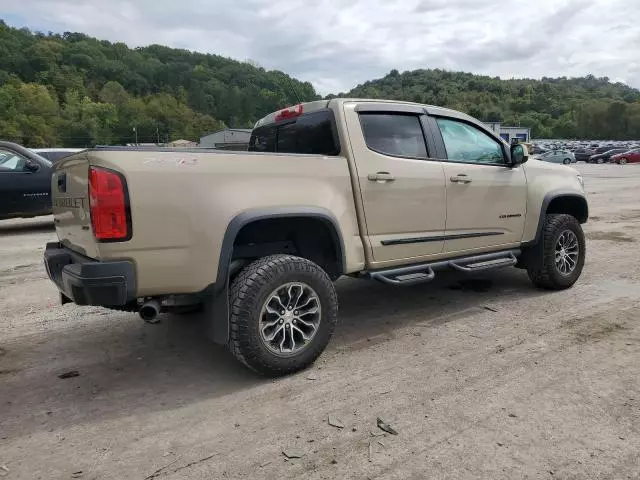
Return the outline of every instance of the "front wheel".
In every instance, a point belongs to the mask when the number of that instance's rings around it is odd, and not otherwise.
[[[621,165],[625,165],[627,163],[627,159],[626,158],[622,158],[619,160],[619,164]]]
[[[273,255],[258,260],[246,267],[233,281],[230,291],[230,335],[229,348],[236,358],[253,370],[265,375],[276,376],[288,374],[306,368],[322,353],[329,341],[337,321],[338,302],[334,286],[326,272],[309,260],[289,255]]]
[[[568,165],[572,162],[571,161],[569,158],[565,158],[563,161],[563,164]]]
[[[597,164],[603,164],[604,162],[605,161],[601,158],[598,158],[597,160]]]
[[[584,265],[586,252],[584,235],[581,225],[575,217],[565,214],[552,214],[546,216],[540,241],[530,258],[527,268],[528,274],[533,283],[542,288],[554,290],[561,290],[571,287],[580,277]]]

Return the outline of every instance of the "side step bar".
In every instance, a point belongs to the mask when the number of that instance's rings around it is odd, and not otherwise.
[[[503,256],[492,258],[488,258],[482,255],[458,260],[450,260],[449,265],[454,269],[468,273],[498,268],[514,266],[518,262],[515,251],[509,251]],[[520,256],[520,250],[516,253]]]
[[[517,258],[521,253],[520,249],[477,255],[430,263],[366,272],[369,277],[387,284],[406,286],[429,282],[435,278],[435,270],[440,270],[449,268],[468,273],[483,271],[491,269],[513,266],[517,263]]]

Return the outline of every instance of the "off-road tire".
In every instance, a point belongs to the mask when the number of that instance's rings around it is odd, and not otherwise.
[[[331,337],[337,321],[338,301],[334,286],[326,272],[318,265],[308,260],[291,255],[279,254],[262,258],[245,267],[233,281],[230,290],[230,337],[228,346],[232,354],[241,362],[254,371],[267,376],[281,376],[301,370],[313,363],[326,347]],[[278,356],[268,350],[260,336],[259,326],[261,309],[268,296],[277,288],[290,282],[302,282],[310,286],[318,296],[321,308],[321,319],[316,333],[307,346],[297,354],[285,357]]]
[[[576,218],[567,214],[551,214],[546,215],[539,244],[533,247],[534,251],[529,252],[527,270],[529,276],[534,285],[545,289],[560,290],[570,288],[579,278],[583,268],[586,254],[584,233],[580,224]],[[578,241],[579,249],[578,261],[574,270],[567,275],[562,274],[558,269],[555,262],[555,247],[560,236],[566,230],[570,230],[575,234]]]

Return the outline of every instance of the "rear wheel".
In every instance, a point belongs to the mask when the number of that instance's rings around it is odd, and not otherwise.
[[[317,265],[309,260],[289,255],[273,255],[255,261],[243,270],[233,281],[230,292],[230,335],[229,348],[236,358],[255,371],[270,376],[284,375],[307,367],[320,355],[328,343],[336,324],[338,305],[336,292],[328,275]]]
[[[575,217],[565,214],[554,214],[546,216],[540,241],[533,255],[529,255],[530,260],[527,266],[528,275],[534,284],[544,289],[561,290],[571,287],[580,277],[584,264],[586,252],[584,234],[580,224]]]
[[[619,164],[622,165],[626,164],[627,162],[627,158],[622,158],[619,160]]]
[[[605,161],[601,158],[598,158],[597,160],[597,164],[603,164],[604,162]]]

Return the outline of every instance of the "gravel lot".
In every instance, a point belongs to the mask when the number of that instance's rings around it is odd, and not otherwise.
[[[216,479],[220,478],[391,479],[423,478],[478,479],[554,478],[559,479],[640,478],[640,174],[640,166],[580,165],[589,192],[591,219],[585,227],[589,241],[587,264],[580,282],[570,291],[551,293],[534,289],[524,272],[511,268],[472,278],[447,273],[428,285],[397,289],[362,280],[340,280],[337,286],[341,304],[340,324],[328,349],[312,369],[277,381],[257,377],[236,363],[223,348],[208,344],[197,321],[164,315],[159,325],[147,325],[134,314],[113,312],[93,307],[61,306],[40,260],[45,243],[56,239],[50,218],[0,222],[0,476],[12,479]],[[400,434],[378,436],[377,416],[393,426]],[[344,424],[344,429],[328,425],[329,415]],[[72,370],[80,375],[62,380],[59,375]],[[287,461],[282,452],[303,455]]]

